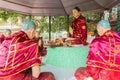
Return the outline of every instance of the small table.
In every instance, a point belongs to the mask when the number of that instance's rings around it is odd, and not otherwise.
[[[81,47],[61,47],[47,48],[47,53],[48,51],[46,58],[46,63],[57,67],[66,68],[72,68],[73,69],[81,67],[85,67],[86,66],[86,62],[88,53],[89,46],[83,46]]]

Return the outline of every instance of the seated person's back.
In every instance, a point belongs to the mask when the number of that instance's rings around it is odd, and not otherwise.
[[[5,40],[0,46],[0,69],[1,67],[0,72],[0,80],[43,80],[41,79],[46,80],[44,79],[49,80],[55,80],[53,74],[49,72],[45,72],[41,73],[40,70],[40,66],[39,66],[41,62],[41,58],[39,54],[38,48],[38,44],[35,41],[31,40],[34,36],[35,24],[31,20],[27,20],[23,25],[23,31],[20,31],[10,36],[6,39]]]

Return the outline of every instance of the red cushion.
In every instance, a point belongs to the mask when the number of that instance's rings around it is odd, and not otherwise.
[[[50,72],[42,72],[39,77],[39,80],[55,80],[55,79],[54,75]]]
[[[90,76],[87,71],[87,68],[83,67],[82,67],[80,68],[79,68],[76,70],[74,75],[77,80],[84,80],[85,78]]]
[[[44,48],[41,52],[41,56],[45,56],[47,54],[47,50],[45,49]]]

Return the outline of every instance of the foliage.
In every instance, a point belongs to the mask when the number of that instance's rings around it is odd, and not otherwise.
[[[33,21],[36,23],[37,27],[40,31],[41,32],[48,31],[48,25],[46,21],[47,21],[48,17],[49,16],[32,16]]]
[[[93,31],[94,30],[92,26],[96,24],[101,20],[102,16],[100,16],[104,14],[103,13],[93,12],[91,13],[84,13],[83,15],[86,17],[88,29],[88,33],[89,31]]]
[[[51,28],[53,32],[58,31],[67,30],[68,29],[67,22],[67,17],[65,16],[53,16],[52,19],[52,26],[51,24],[52,28]]]
[[[57,32],[64,30],[68,31],[66,30],[68,30],[68,26],[69,24],[67,22],[67,16],[52,16],[51,19],[51,31],[54,32],[59,31]],[[37,17],[39,16],[36,16],[32,17],[32,18],[38,26],[38,28],[39,28],[41,32],[46,31],[48,32],[49,20],[49,16],[45,16],[39,17],[41,16]]]
[[[17,20],[18,20],[17,17],[21,15],[19,14],[7,11],[1,10],[0,11],[0,20],[1,18],[0,23],[6,23],[9,18],[11,18],[11,22],[12,24],[16,24]]]
[[[59,31],[57,32],[62,31],[64,31],[62,30],[68,31],[69,28],[68,28],[71,24],[74,18],[72,17],[74,16],[69,16],[69,21],[66,19],[68,19],[67,16],[52,16],[51,19],[51,31],[54,32]],[[40,31],[41,32],[47,31],[48,33],[49,27],[49,16],[32,16],[33,17],[31,17],[33,21],[34,19],[35,24],[36,22],[37,27]],[[17,23],[18,21],[18,16],[21,17],[22,17],[22,15],[15,13],[2,10],[0,10],[0,20],[1,18],[0,23],[6,23],[9,18],[11,22],[11,24],[19,24]],[[100,15],[102,14],[95,12],[97,13],[83,13],[83,16],[85,16],[87,21],[88,29],[88,31],[91,31],[92,29],[91,25],[94,24],[95,24],[100,20],[101,16]]]

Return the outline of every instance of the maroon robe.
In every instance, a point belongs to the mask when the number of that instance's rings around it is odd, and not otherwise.
[[[40,65],[41,61],[38,49],[38,46],[36,42],[32,40],[30,40],[25,32],[21,31],[19,32],[18,32],[6,38],[4,41],[0,46],[0,80],[46,80],[44,79],[49,80],[54,80],[54,75],[52,73],[48,72],[41,73],[38,79],[32,77],[31,70],[29,72],[28,68],[29,70],[32,66],[39,65]]]
[[[111,30],[109,30],[106,32],[101,36],[93,40],[93,41],[90,46],[88,57],[87,64],[87,69],[85,70],[84,71],[88,70],[87,71],[91,77],[95,80],[120,80],[120,36],[115,32]],[[76,78],[78,75],[75,74]]]
[[[5,37],[2,33],[0,36],[0,44],[2,44],[2,43],[5,39]]]
[[[72,35],[70,36],[77,39],[72,41],[74,45],[75,44],[84,44],[85,46],[87,39],[87,27],[85,18],[81,15],[81,16],[76,19],[72,22],[71,28],[73,29],[73,34],[69,34]]]

